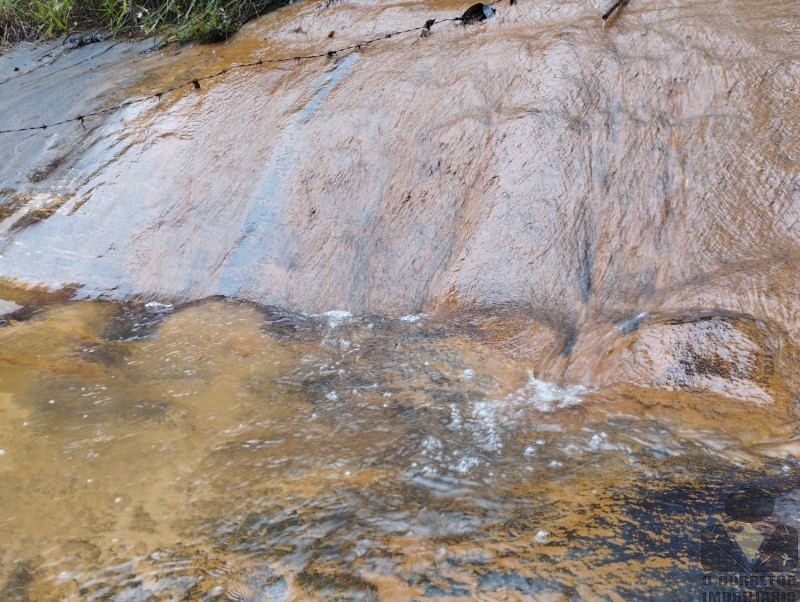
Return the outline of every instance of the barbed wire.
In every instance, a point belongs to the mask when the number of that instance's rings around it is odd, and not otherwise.
[[[191,86],[195,89],[201,89],[201,82],[215,79],[234,71],[267,65],[334,57],[343,53],[360,50],[367,46],[399,36],[416,32],[430,32],[434,26],[455,22],[467,23],[476,19],[466,16],[470,13],[469,9],[463,16],[439,19],[430,19],[421,26],[389,32],[380,36],[363,40],[354,44],[317,53],[289,57],[261,59],[231,65],[209,75],[200,76],[154,93],[124,101],[111,106],[71,117],[55,122],[0,130],[0,135],[38,130],[42,131],[70,123],[80,123],[83,127],[86,119],[110,113],[151,100],[160,99],[164,96]],[[627,0],[620,0],[607,13],[613,13],[623,2],[627,5]],[[495,0],[486,5],[492,7],[505,0]],[[510,4],[515,5],[518,0],[509,0]],[[608,17],[603,15],[604,22]],[[471,10],[480,5],[474,5]]]

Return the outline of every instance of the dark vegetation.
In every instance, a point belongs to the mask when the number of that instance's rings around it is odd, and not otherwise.
[[[101,31],[111,34],[142,35],[161,34],[170,40],[183,42],[195,40],[205,43],[218,42],[226,39],[248,20],[289,3],[288,0],[26,0],[0,0],[0,47],[24,40],[53,38],[74,32]]]

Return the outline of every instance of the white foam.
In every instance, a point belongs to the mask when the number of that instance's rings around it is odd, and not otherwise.
[[[520,421],[531,422],[534,430],[537,426],[535,417],[528,415],[532,412],[548,412],[582,403],[582,395],[589,391],[586,387],[575,385],[561,387],[553,383],[538,380],[529,372],[529,379],[521,388],[502,399],[479,401],[472,403],[471,409],[465,411],[463,417],[460,409],[451,403],[451,421],[447,429],[469,431],[473,438],[473,445],[487,452],[496,453],[503,449],[503,439],[510,425],[518,425]],[[544,445],[544,440],[538,438],[535,445]],[[557,430],[546,428],[542,430]]]
[[[400,320],[407,323],[415,323],[427,317],[427,314],[423,313],[419,313],[417,314],[412,314],[400,317]]]
[[[158,302],[152,301],[145,304],[145,308],[154,313],[158,314],[171,312],[175,308],[170,304],[165,304]]]
[[[540,411],[547,412],[557,409],[578,405],[582,402],[582,395],[588,393],[589,389],[581,385],[570,385],[562,387],[553,383],[537,379],[529,371],[529,380],[524,386],[512,395],[516,397],[521,397],[528,401]]]
[[[468,455],[460,458],[455,464],[450,466],[449,469],[459,473],[464,474],[468,473],[471,469],[477,466],[480,462],[480,460],[474,456]]]
[[[351,318],[352,318],[352,313],[345,310],[330,310],[315,316],[316,317],[323,317],[327,319],[328,325],[332,328],[338,328],[343,323]]]

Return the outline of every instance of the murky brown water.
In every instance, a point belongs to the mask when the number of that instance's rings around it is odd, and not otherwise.
[[[764,484],[778,499],[775,521],[800,527],[800,437],[795,416],[775,405],[760,407],[718,396],[617,387],[559,386],[532,378],[528,362],[503,352],[497,317],[489,331],[483,317],[440,320],[415,315],[393,320],[335,312],[310,317],[227,301],[211,300],[179,309],[152,303],[142,306],[92,302],[57,305],[0,329],[0,595],[3,600],[162,600],[383,599],[690,600],[700,596],[699,532],[710,520],[724,518],[720,500],[739,484]]]

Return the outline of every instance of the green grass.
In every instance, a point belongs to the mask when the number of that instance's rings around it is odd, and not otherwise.
[[[52,38],[78,31],[98,30],[114,34],[146,35],[161,34],[172,40],[184,42],[194,40],[209,43],[225,40],[249,19],[287,4],[287,0],[37,0],[0,0],[0,45],[9,45],[21,40]]]

